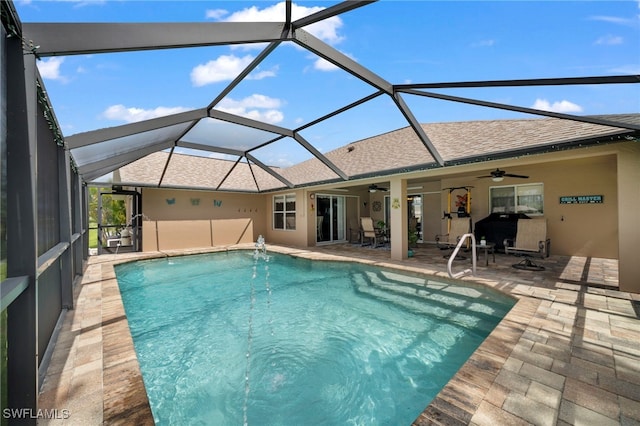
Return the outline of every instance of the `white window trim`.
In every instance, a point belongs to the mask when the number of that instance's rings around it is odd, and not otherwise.
[[[289,193],[283,194],[273,195],[272,200],[272,229],[276,231],[287,231],[291,232],[296,231],[297,227],[297,216],[298,202],[296,193]],[[286,216],[292,212],[296,218],[296,228],[287,228]],[[284,228],[276,228],[275,224],[276,220],[275,221],[276,214],[283,214],[283,224]],[[284,210],[282,211],[276,212],[275,206],[276,206],[276,198],[283,198]],[[291,211],[287,210],[287,197],[293,197],[295,205],[295,210]]]
[[[522,213],[528,216],[544,216],[545,207],[544,202],[544,183],[540,182],[533,182],[535,183],[513,184],[507,185],[503,185],[489,186],[488,196],[489,200],[488,199],[489,214],[493,213],[492,196],[491,190],[495,188],[514,188],[514,206],[518,206],[517,205],[518,188],[529,186],[542,186],[542,213],[535,213],[521,212]],[[521,213],[516,211],[517,212],[511,212],[506,214],[514,214]]]

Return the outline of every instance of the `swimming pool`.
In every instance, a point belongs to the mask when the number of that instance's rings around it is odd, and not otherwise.
[[[137,262],[116,266],[116,273],[142,374],[156,424],[168,424],[411,424],[515,303],[513,299],[490,289],[432,277],[352,263],[311,261],[279,254],[255,261],[252,251],[240,251]]]

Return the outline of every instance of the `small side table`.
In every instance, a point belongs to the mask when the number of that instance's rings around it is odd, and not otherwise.
[[[485,266],[488,266],[488,255],[492,253],[493,259],[493,263],[495,263],[495,243],[489,242],[488,242],[484,245],[477,244],[476,246],[476,250],[482,250],[484,253]],[[479,253],[477,252],[478,257],[479,257]]]

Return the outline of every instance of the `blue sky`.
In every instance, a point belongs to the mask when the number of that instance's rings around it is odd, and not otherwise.
[[[640,1],[496,1],[379,1],[307,28],[312,33],[393,84],[410,83],[640,74]],[[37,63],[65,136],[206,106],[260,51],[263,45],[197,48],[45,58]],[[282,44],[216,108],[289,128],[297,127],[372,93],[372,88],[308,52],[289,44]],[[246,2],[182,1],[14,1],[22,22],[167,22],[284,21],[284,3],[265,1]],[[440,91],[447,94],[581,115],[640,112],[640,85],[464,89]],[[380,97],[371,102],[302,132],[321,151],[328,151],[349,142],[408,126],[389,98]],[[433,122],[531,117],[515,113],[405,95],[405,99],[420,122]],[[309,157],[301,148],[286,144],[262,150],[260,159],[269,164],[285,166]],[[338,2],[306,1],[294,3],[294,19]]]

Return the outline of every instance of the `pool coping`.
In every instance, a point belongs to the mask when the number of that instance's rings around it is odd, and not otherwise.
[[[640,422],[640,352],[636,342],[640,340],[640,322],[629,309],[640,300],[639,295],[557,281],[553,283],[479,276],[462,279],[486,285],[516,298],[516,304],[413,423],[417,425],[434,424],[557,424],[585,419],[603,424],[621,424],[625,419]],[[114,265],[138,260],[206,253],[253,249],[252,243],[235,246],[190,250],[98,256],[91,258],[81,283],[76,288],[76,308],[67,314],[39,398],[40,408],[68,409],[75,423],[94,424],[154,424],[115,276]],[[388,257],[370,259],[353,257],[330,248],[314,249],[269,246],[270,251],[317,260],[351,261],[445,277],[446,273],[431,265],[391,261]],[[600,397],[589,398],[580,389]],[[55,419],[38,424],[57,424]]]

